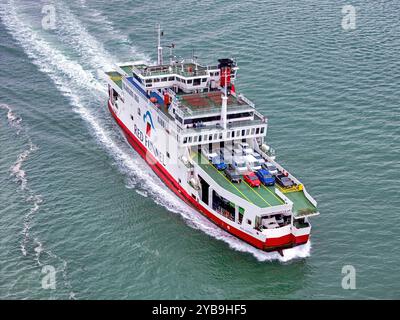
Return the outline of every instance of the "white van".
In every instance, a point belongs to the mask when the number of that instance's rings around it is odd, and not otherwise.
[[[232,158],[232,165],[235,170],[240,174],[242,174],[247,173],[248,169],[247,165],[243,157],[237,156],[236,156]]]
[[[257,159],[260,164],[262,165],[266,163],[265,159],[263,158],[262,157],[259,153],[255,152],[253,152],[253,156]]]
[[[262,169],[261,165],[257,159],[252,155],[248,155],[244,157],[243,157],[249,170],[256,171]]]
[[[244,148],[242,149],[243,155],[247,156],[248,155],[253,155],[254,153],[253,149],[248,147],[246,148]]]

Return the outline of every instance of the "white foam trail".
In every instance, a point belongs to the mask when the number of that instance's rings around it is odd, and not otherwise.
[[[32,221],[35,214],[38,211],[43,200],[41,195],[32,195],[27,198],[27,202],[32,202],[33,204],[28,213],[24,218],[24,227],[22,231],[23,237],[23,239],[21,243],[21,251],[24,256],[27,256],[27,251],[26,246],[30,238],[30,230],[32,226]]]
[[[29,188],[27,176],[25,170],[21,169],[24,163],[32,152],[38,150],[38,148],[32,141],[29,135],[22,125],[22,118],[16,115],[10,106],[4,104],[0,104],[0,109],[4,109],[7,110],[7,118],[10,126],[16,130],[18,135],[22,131],[28,143],[28,148],[18,155],[15,163],[10,169],[11,175],[15,176],[20,185],[20,190],[27,193],[26,202],[31,203],[32,204],[28,212],[24,217],[23,227],[22,232],[23,238],[20,245],[22,254],[27,257],[28,251],[27,246],[31,237],[30,233],[35,215],[40,210],[40,205],[43,201],[42,196],[35,194],[33,190]],[[67,261],[66,261],[45,248],[38,238],[35,238],[33,242],[34,246],[35,258],[36,263],[40,266],[43,266],[40,260],[41,255],[44,253],[50,257],[59,261],[62,265],[61,271],[63,276],[65,285],[70,291],[70,298],[74,300],[75,296],[72,290],[70,282],[68,281],[67,272]]]
[[[142,159],[132,157],[132,153],[124,150],[112,137],[114,132],[108,132],[95,114],[87,108],[81,98],[82,89],[90,94],[100,92],[106,94],[106,87],[91,74],[89,70],[84,70],[80,64],[67,58],[63,53],[53,47],[28,26],[19,19],[15,9],[14,1],[10,0],[7,13],[2,16],[6,26],[28,55],[39,68],[51,78],[63,95],[69,98],[75,110],[91,127],[94,134],[98,140],[115,159],[120,165],[121,170],[136,181],[140,179],[146,186],[147,192],[150,193],[155,202],[180,215],[193,227],[202,231],[213,237],[224,241],[232,248],[239,251],[250,253],[260,261],[269,261],[273,260],[288,261],[276,253],[266,253],[256,249],[225,232],[213,224],[199,213],[188,206],[167,189],[163,185],[144,163]],[[71,41],[81,41],[80,49],[91,52],[93,59],[104,59],[104,57],[95,56],[95,51],[84,46],[98,46],[93,40],[88,42],[83,38],[75,39]],[[295,248],[291,250],[293,258],[304,256],[303,249]],[[99,103],[105,102],[99,99]]]
[[[86,1],[85,3],[81,3],[81,7],[85,10],[81,12],[86,15],[84,16],[89,17],[91,22],[110,36],[115,42],[116,39],[120,50],[118,51],[122,51],[123,55],[133,56],[137,58],[136,59],[144,61],[147,63],[152,63],[151,59],[146,55],[138,51],[135,46],[130,40],[127,34],[117,29],[114,24],[112,19],[104,16],[104,12],[100,11],[95,8],[88,7]],[[78,19],[73,19],[76,21],[81,25]]]
[[[95,69],[110,70],[113,66],[114,60],[109,53],[105,51],[103,45],[87,32],[87,30],[65,5],[57,4],[57,11],[59,12],[58,19],[59,19],[56,31],[59,40],[78,51],[81,56]]]
[[[13,110],[6,104],[1,103],[0,105],[0,109],[6,110],[7,112],[7,119],[11,127],[15,128],[17,132],[18,135],[19,133],[21,128],[20,124],[22,120],[21,118],[14,114]]]
[[[18,182],[20,183],[21,189],[21,190],[25,190],[27,186],[27,182],[28,183],[25,170],[22,169],[22,166],[32,152],[36,151],[38,149],[36,145],[34,145],[30,140],[29,142],[29,148],[18,155],[16,162],[14,163],[10,169],[11,173],[11,175],[15,177]]]

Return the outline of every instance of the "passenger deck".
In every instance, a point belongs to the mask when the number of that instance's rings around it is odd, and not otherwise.
[[[218,113],[221,111],[222,99],[220,90],[207,92],[187,94],[178,94],[177,98],[180,103],[180,106],[186,116],[196,115],[200,113]],[[245,112],[245,107],[249,105],[243,100],[239,98],[232,95],[228,95],[227,105],[228,111],[237,108]]]
[[[106,72],[106,73],[109,77],[118,87],[122,89],[122,75],[116,71],[109,71],[111,72]]]

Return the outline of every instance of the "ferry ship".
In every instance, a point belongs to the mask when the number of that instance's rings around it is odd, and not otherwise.
[[[151,64],[139,61],[116,64],[114,69],[105,73],[109,94],[108,107],[111,114],[118,124],[130,145],[140,154],[163,182],[180,198],[195,208],[221,228],[259,249],[266,251],[277,251],[308,243],[311,230],[310,217],[318,215],[317,203],[299,180],[277,162],[275,152],[266,142],[268,119],[257,110],[254,103],[235,88],[239,68],[235,60],[230,58],[219,59],[216,65],[201,65],[195,55],[188,59],[179,58],[173,54],[174,44],[168,46],[170,50],[169,61],[164,62],[161,40],[163,33],[158,25],[157,54],[157,63]]]

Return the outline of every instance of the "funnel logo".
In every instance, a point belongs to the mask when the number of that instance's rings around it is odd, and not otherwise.
[[[151,129],[155,129],[152,118],[150,111],[148,111],[144,114],[143,119],[146,124],[146,135],[150,137],[151,135]]]

